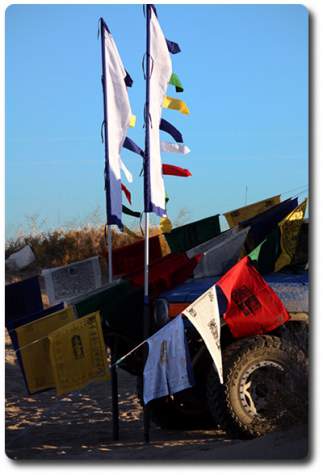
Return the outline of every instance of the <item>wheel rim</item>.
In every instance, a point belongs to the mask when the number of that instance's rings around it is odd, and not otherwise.
[[[285,387],[286,390],[285,370],[283,366],[275,361],[267,360],[263,360],[253,364],[244,372],[239,385],[239,395],[241,403],[245,411],[251,418],[266,419],[273,419],[282,415],[283,407],[281,406],[282,400],[280,396]]]

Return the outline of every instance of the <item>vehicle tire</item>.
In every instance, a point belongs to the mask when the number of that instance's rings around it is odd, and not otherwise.
[[[254,437],[306,420],[307,414],[307,363],[304,353],[296,347],[278,337],[265,335],[241,340],[228,346],[223,353],[224,385],[220,384],[218,376],[214,369],[209,372],[207,383],[207,395],[208,405],[213,418],[221,426],[233,435],[241,436]]]
[[[207,404],[205,385],[202,387],[194,387],[177,393],[172,396],[163,397],[149,402],[148,407],[149,407],[151,420],[162,429],[171,430],[205,429],[214,426]],[[137,383],[137,388],[139,401],[143,406],[142,389],[142,378],[138,376]]]

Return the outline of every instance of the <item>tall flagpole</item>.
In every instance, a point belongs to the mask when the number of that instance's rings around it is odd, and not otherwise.
[[[104,127],[105,161],[105,179],[108,172],[109,174],[109,161],[108,136],[107,99],[106,95],[107,85],[105,70],[106,58],[105,53],[104,30],[104,21],[100,17],[101,46],[102,66],[102,80],[104,104]],[[116,367],[112,365],[111,369],[112,409],[113,431],[113,440],[119,440],[119,419],[118,396],[118,377]],[[108,260],[107,264],[108,270],[108,282],[112,283],[113,279],[112,266],[112,233],[111,226],[109,223],[109,218],[107,196],[108,191],[106,188],[106,212],[108,233],[107,231]],[[111,351],[111,365],[116,361],[116,353],[115,348],[116,342],[113,340]],[[105,184],[106,186],[106,179]]]
[[[107,85],[105,71],[106,58],[105,54],[104,33],[104,21],[100,17],[101,46],[102,66],[102,84],[103,88],[104,108],[104,133],[105,155],[105,174],[109,173],[108,162],[109,155],[108,142],[108,136],[107,129],[108,125],[107,114],[107,102],[106,91]],[[108,270],[108,281],[110,284],[113,280],[112,265],[112,233],[111,226],[108,221],[108,214],[107,195],[108,191],[106,189],[106,205],[107,227],[107,234],[108,260],[107,264]]]
[[[149,305],[149,212],[150,208],[149,197],[150,194],[148,189],[149,187],[148,178],[150,155],[150,138],[149,134],[150,120],[149,114],[150,108],[150,74],[151,70],[150,63],[150,19],[151,15],[150,6],[146,4],[146,92],[145,115],[145,150],[144,173],[144,184],[145,218],[145,227],[144,236],[145,240],[144,269],[144,340],[149,337],[150,316]],[[149,442],[149,434],[150,418],[148,406],[144,405],[144,434],[145,442]]]

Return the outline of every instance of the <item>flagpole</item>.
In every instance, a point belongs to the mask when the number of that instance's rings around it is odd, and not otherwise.
[[[149,195],[148,177],[150,154],[150,142],[149,131],[150,123],[149,119],[150,99],[150,18],[151,14],[150,9],[150,5],[146,4],[146,92],[145,115],[145,150],[144,173],[144,190],[145,212],[145,223],[144,236],[145,240],[144,267],[144,335],[144,339],[147,339],[149,335],[150,314],[149,309],[149,208],[150,210]],[[144,439],[147,444],[149,441],[150,417],[148,405],[144,405]]]
[[[104,19],[100,17],[101,46],[102,66],[102,80],[104,104],[104,122],[105,166],[105,177],[107,172],[109,155],[108,142],[108,133],[107,129],[108,125],[107,114],[107,100],[106,93],[107,85],[105,71],[106,58],[105,55],[104,30]],[[118,395],[118,379],[116,367],[114,365],[111,369],[112,411],[113,431],[113,440],[119,440],[119,418]],[[107,264],[108,270],[108,282],[112,283],[113,279],[112,260],[112,231],[111,226],[108,221],[109,221],[108,205],[107,196],[108,191],[106,188],[106,212],[108,233],[107,231],[108,260]],[[116,350],[115,352],[116,343],[114,340],[111,349],[111,365],[116,361]]]

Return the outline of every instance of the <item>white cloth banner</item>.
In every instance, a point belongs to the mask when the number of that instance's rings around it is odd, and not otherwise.
[[[195,268],[193,274],[195,278],[223,275],[227,271],[239,260],[240,254],[250,228],[249,227],[239,231],[235,227],[198,246],[188,251],[186,255],[190,258],[198,254],[203,253],[202,257]]]
[[[187,317],[199,333],[201,336],[211,356],[218,373],[220,381],[223,385],[223,377],[222,360],[220,336],[221,330],[221,325],[216,292],[215,286],[212,286],[208,291],[203,294],[188,307],[184,310],[182,314]]]
[[[186,154],[190,153],[190,148],[183,144],[164,142],[166,141],[161,141],[160,144],[160,148],[162,152],[178,153],[182,154]]]
[[[107,149],[108,171],[108,176],[106,176],[106,185],[108,197],[107,201],[108,211],[108,223],[113,224],[122,225],[122,206],[121,183],[121,161],[120,154],[127,132],[130,120],[132,114],[126,85],[125,82],[126,72],[124,68],[116,46],[111,34],[104,27],[104,36],[105,62],[104,69],[106,81],[105,88],[106,101],[107,133],[108,139],[106,145]]]
[[[123,172],[128,182],[131,183],[133,182],[133,177],[131,173],[122,160],[120,160],[120,165]]]
[[[146,404],[151,400],[179,392],[192,386],[192,384],[189,367],[190,363],[186,347],[183,319],[181,314],[162,328],[148,339],[149,351],[144,370],[144,403]]]
[[[151,15],[150,26],[150,50],[151,62],[150,67],[151,75],[149,83],[150,101],[149,107],[150,121],[150,126],[148,126],[148,130],[150,146],[150,156],[147,173],[148,175],[148,187],[145,191],[149,198],[147,203],[149,210],[154,212],[160,216],[165,216],[165,192],[160,151],[160,132],[159,128],[161,119],[162,104],[172,72],[172,66],[170,56],[165,38],[153,9],[149,6]]]

